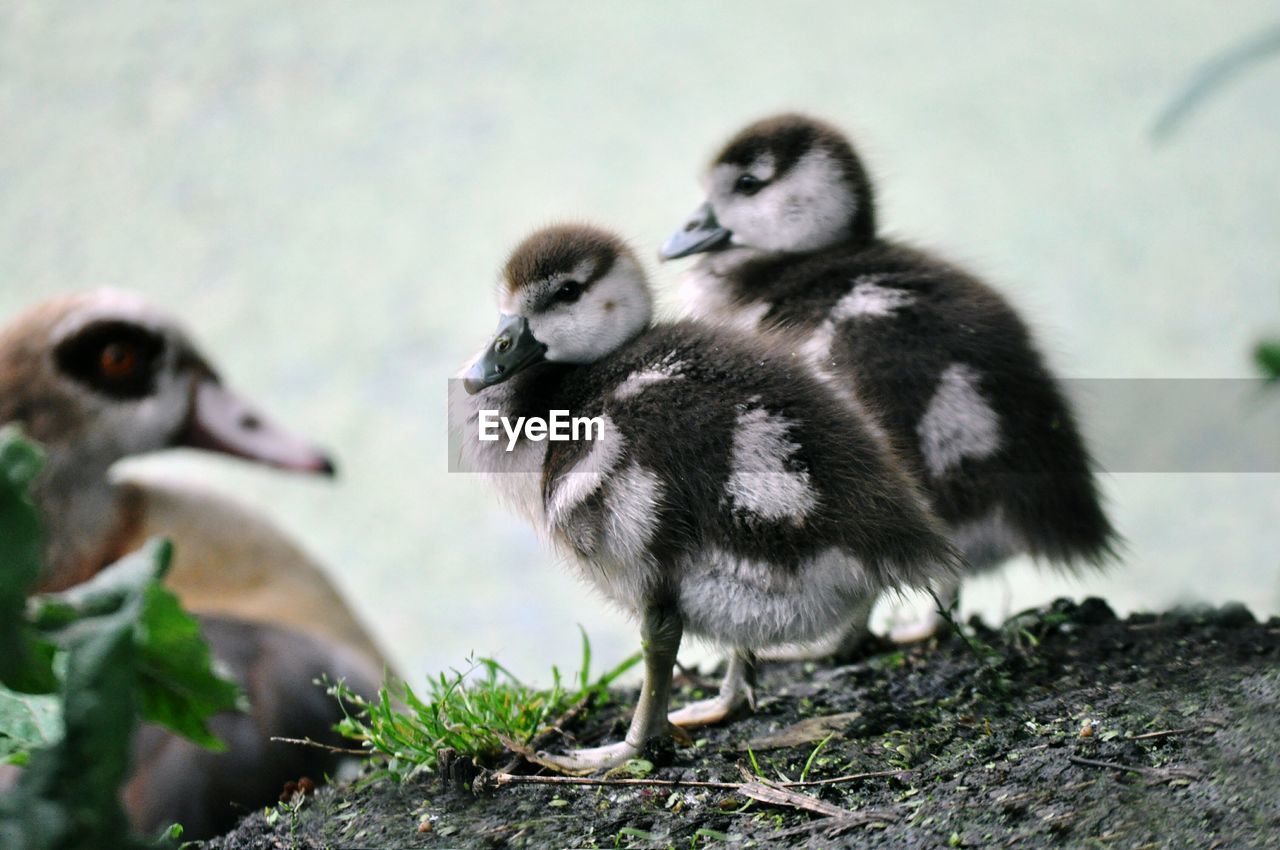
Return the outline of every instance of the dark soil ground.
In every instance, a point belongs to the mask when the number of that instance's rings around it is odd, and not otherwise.
[[[1280,847],[1280,619],[1259,625],[1242,606],[1117,619],[1102,601],[1088,599],[1018,616],[996,632],[974,622],[976,647],[954,637],[907,650],[886,652],[853,665],[777,664],[763,668],[758,712],[702,734],[692,746],[674,748],[649,779],[740,782],[752,768],[749,741],[761,774],[773,783],[798,779],[819,741],[835,732],[809,766],[808,780],[893,771],[888,775],[792,790],[850,814],[818,814],[794,806],[750,800],[740,788],[514,785],[476,792],[446,777],[380,780],[320,792],[295,812],[252,816],[210,848],[645,847],[989,847],[1204,848]],[[573,730],[583,745],[620,737],[632,695]],[[688,698],[709,682],[688,682],[680,698]]]

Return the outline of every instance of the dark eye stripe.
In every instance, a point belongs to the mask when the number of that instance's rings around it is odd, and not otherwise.
[[[154,392],[159,364],[166,345],[163,338],[140,326],[120,321],[105,321],[89,325],[59,344],[55,352],[55,362],[63,373],[101,394],[118,399],[136,399],[145,397]],[[127,347],[136,354],[137,365],[125,375],[115,377],[105,374],[102,369],[103,353],[113,346]]]

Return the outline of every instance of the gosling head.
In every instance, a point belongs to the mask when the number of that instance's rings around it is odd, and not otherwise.
[[[0,424],[18,423],[48,451],[50,468],[80,478],[99,476],[119,459],[186,445],[233,455],[286,469],[332,475],[333,465],[324,454],[275,425],[223,385],[216,373],[176,322],[134,294],[113,290],[98,291],[45,301],[0,329]]]
[[[873,196],[869,178],[846,136],[829,124],[802,115],[784,114],[751,124],[734,136],[715,158],[703,181],[707,199],[658,252],[666,260],[737,246],[764,252],[812,252],[849,239],[874,239],[875,232]]]
[[[580,364],[595,362],[621,347],[648,327],[652,317],[652,300],[645,274],[631,250],[616,235],[588,225],[559,225],[536,231],[517,246],[504,266],[498,299],[501,317],[494,337],[467,372],[463,385],[470,394],[507,380],[524,369],[541,362]]]

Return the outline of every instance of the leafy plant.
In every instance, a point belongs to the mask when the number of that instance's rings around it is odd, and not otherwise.
[[[47,693],[57,685],[52,669],[53,647],[38,638],[25,618],[28,590],[38,578],[43,558],[43,540],[38,512],[28,493],[30,486],[44,464],[43,453],[33,444],[21,438],[15,428],[0,429],[0,648],[0,684],[22,693]]]
[[[641,660],[638,652],[593,681],[590,674],[591,650],[589,639],[583,631],[581,669],[567,686],[557,668],[552,667],[552,688],[545,690],[527,686],[498,662],[489,658],[472,659],[466,670],[441,673],[429,681],[425,700],[405,682],[380,689],[376,703],[366,701],[340,683],[329,685],[329,693],[338,698],[347,715],[338,730],[388,760],[388,771],[401,776],[416,768],[434,770],[439,750],[450,748],[480,764],[491,764],[505,753],[504,739],[526,745],[551,728],[569,710],[580,707],[583,712],[608,701],[608,687]]]
[[[1255,363],[1269,384],[1280,380],[1280,338],[1261,342],[1255,347],[1254,356]]]
[[[240,688],[215,673],[210,653],[195,621],[160,583],[171,562],[171,545],[157,540],[98,574],[95,578],[66,592],[26,599],[41,569],[42,543],[38,514],[28,491],[43,462],[39,450],[12,429],[0,430],[0,659],[0,754],[25,768],[14,790],[0,801],[0,847],[33,850],[75,850],[106,847],[126,848],[146,846],[128,835],[128,822],[118,797],[128,773],[131,739],[140,717],[165,726],[206,746],[221,747],[206,722],[215,713],[241,706]]]

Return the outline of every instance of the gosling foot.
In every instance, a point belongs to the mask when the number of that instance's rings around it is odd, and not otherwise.
[[[722,722],[744,705],[749,705],[753,711],[756,706],[754,690],[756,674],[756,658],[750,651],[736,649],[729,659],[726,672],[717,696],[691,703],[668,715],[668,722],[679,728],[693,728]]]
[[[642,748],[625,740],[618,743],[599,747],[582,749],[562,754],[539,752],[537,756],[537,763],[568,774],[582,775],[605,771],[622,765],[632,759],[640,757]]]
[[[753,690],[748,689],[744,692],[728,696],[721,694],[711,698],[696,701],[688,704],[668,715],[669,723],[681,728],[695,728],[719,723],[725,720],[745,704],[749,704],[754,711],[755,703]]]
[[[938,633],[942,620],[935,610],[913,621],[899,624],[892,627],[889,633],[889,639],[895,644],[904,645],[922,642],[934,637]]]

